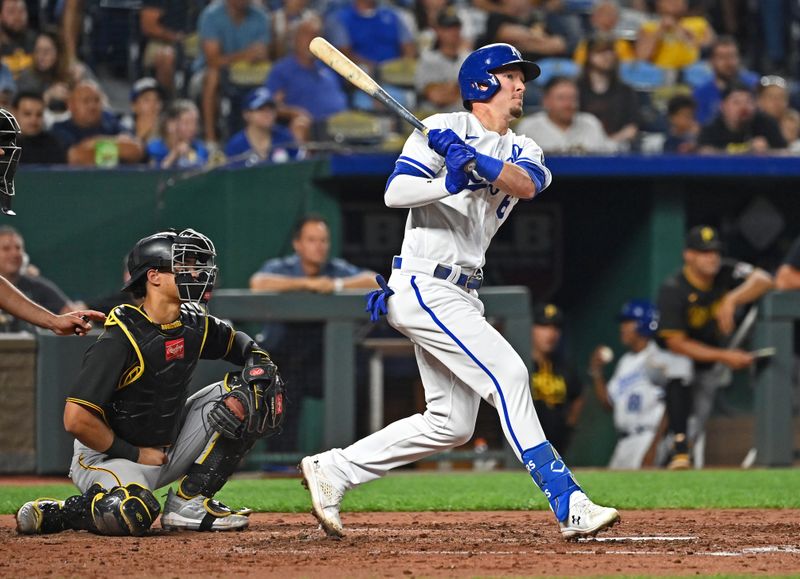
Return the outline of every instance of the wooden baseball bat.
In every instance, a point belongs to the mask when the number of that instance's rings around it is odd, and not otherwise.
[[[322,37],[315,37],[309,44],[310,51],[319,59],[356,87],[385,105],[392,111],[427,136],[429,129],[420,120],[389,94],[373,79],[362,69]],[[471,161],[464,166],[464,172],[471,173],[475,166],[475,161]]]

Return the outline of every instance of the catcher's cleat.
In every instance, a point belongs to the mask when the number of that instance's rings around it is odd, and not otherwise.
[[[37,499],[37,500],[26,502],[17,512],[15,516],[16,522],[16,529],[19,534],[44,534],[60,532],[64,530],[64,519],[62,511],[63,505],[63,501],[52,499]]]
[[[248,516],[253,512],[249,509],[233,510],[218,501],[198,495],[190,499],[182,499],[170,488],[161,519],[161,524],[164,529],[170,530],[218,531],[245,530],[249,524]]]
[[[582,537],[591,537],[603,530],[611,527],[620,521],[619,513],[614,509],[594,504],[582,491],[576,491],[571,494],[569,499],[570,503],[569,514],[566,520],[559,522],[560,529],[563,537],[568,540],[575,540]]]
[[[304,457],[298,467],[303,477],[303,484],[309,491],[312,503],[312,513],[318,521],[328,536],[339,538],[344,536],[339,510],[341,501],[343,497],[343,491],[334,486],[325,475],[318,456]]]

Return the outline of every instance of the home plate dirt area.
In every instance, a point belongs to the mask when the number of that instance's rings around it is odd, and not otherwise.
[[[165,532],[159,529],[145,538],[100,537],[82,531],[30,537],[16,535],[13,516],[3,516],[0,521],[0,577],[285,577],[441,577],[685,575],[800,575],[800,510],[660,510],[621,512],[622,523],[593,539],[570,542],[562,541],[549,512],[519,512],[342,513],[347,535],[342,540],[327,539],[309,514],[255,513],[249,531],[228,533]]]

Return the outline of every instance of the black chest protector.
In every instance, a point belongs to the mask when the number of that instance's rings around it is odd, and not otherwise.
[[[179,320],[166,326],[155,325],[140,309],[127,305],[119,306],[112,311],[105,326],[118,325],[131,343],[139,360],[121,378],[112,399],[104,410],[111,427],[117,435],[134,445],[158,447],[172,445],[178,436],[183,408],[188,397],[188,387],[202,350],[207,330],[207,315],[201,308],[183,303]]]

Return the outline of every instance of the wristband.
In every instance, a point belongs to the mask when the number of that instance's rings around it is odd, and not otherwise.
[[[340,278],[335,278],[333,284],[334,282],[334,293],[340,293],[344,288],[344,280]]]
[[[116,436],[115,437],[111,445],[104,453],[110,458],[120,458],[128,460],[132,462],[138,462],[140,452],[139,448]]]
[[[476,153],[476,172],[485,179],[490,182],[494,182],[499,176],[503,168],[504,164],[501,160],[490,156],[479,153]]]

